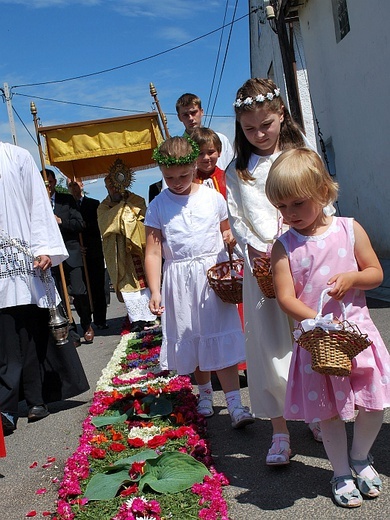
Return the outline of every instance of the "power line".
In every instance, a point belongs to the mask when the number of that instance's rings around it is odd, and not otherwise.
[[[38,144],[36,139],[31,133],[24,122],[21,117],[13,106],[12,108],[19,120],[23,126],[34,142],[36,144]]]
[[[211,31],[205,34],[171,48],[138,60],[128,63],[102,70],[82,75],[56,80],[27,84],[16,85],[10,88],[20,88],[45,85],[58,83],[62,83],[75,80],[82,79],[102,74],[127,67],[150,60],[178,49],[193,43],[211,35],[249,16],[253,12],[255,12],[259,9],[255,8],[253,11],[240,17],[236,20]]]
[[[212,93],[214,88],[214,84],[216,76],[218,63],[222,45],[223,34],[224,32],[222,29],[221,33],[219,43],[214,70],[213,75],[208,102],[207,100],[206,112],[208,112],[211,100]],[[223,26],[225,23],[226,19],[229,0],[226,0],[225,9],[223,20]]]
[[[211,124],[211,121],[213,117],[213,114],[215,107],[219,91],[226,62],[228,50],[229,48],[231,37],[234,21],[234,19],[238,4],[238,0],[236,0],[232,21],[230,25],[230,30],[228,40],[226,47],[225,54],[221,70],[220,75],[218,86],[215,94],[214,101],[211,114],[209,118],[209,124]]]
[[[101,106],[97,105],[81,103],[69,101],[61,100],[33,95],[23,94],[15,92],[14,95],[18,96],[47,101],[59,103],[64,104],[74,105],[83,107],[96,108],[108,110],[118,111],[140,113],[144,113],[144,111],[138,110],[133,110],[125,109],[114,107]]]
[[[132,110],[123,108],[104,106],[90,104],[84,103],[79,103],[75,102],[44,97],[33,95],[23,94],[15,92],[12,95],[24,97],[31,99],[37,99],[56,103],[74,105],[82,107],[90,108],[94,108],[106,110],[120,111],[128,113],[143,113],[146,111],[136,110]],[[236,116],[228,115],[216,115],[213,117],[220,118],[231,118]],[[176,112],[171,112],[173,113],[166,112],[166,115],[173,116],[177,116]]]

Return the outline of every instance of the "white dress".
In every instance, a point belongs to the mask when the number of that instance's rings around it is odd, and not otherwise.
[[[33,269],[33,257],[41,255],[51,255],[53,267],[65,260],[68,256],[45,186],[40,173],[30,153],[25,149],[6,143],[0,143],[0,307],[4,308],[31,304],[35,304],[41,307],[48,307],[49,305],[46,292],[47,288],[43,281],[41,269]],[[52,299],[54,296],[54,284],[51,285]]]
[[[252,154],[247,168],[256,180],[247,182],[240,180],[235,169],[235,160],[228,168],[226,174],[228,209],[231,228],[245,258],[243,295],[244,305],[245,339],[248,383],[252,412],[258,417],[276,418],[283,415],[288,373],[292,350],[292,338],[290,325],[287,315],[282,312],[275,299],[267,299],[261,291],[254,276],[248,254],[248,244],[260,251],[265,252],[277,233],[278,223],[277,212],[265,196],[265,184],[270,167],[279,153],[264,157]]]
[[[180,374],[190,374],[198,367],[203,371],[222,369],[243,361],[245,357],[244,338],[237,310],[235,305],[222,302],[209,286],[206,278],[207,270],[218,262],[227,260],[220,228],[220,222],[227,219],[226,202],[221,194],[200,184],[199,189],[191,195],[176,195],[167,189],[161,192],[149,205],[144,224],[160,230],[162,235],[164,266],[162,294],[162,305],[166,307],[162,319],[163,340],[160,357],[160,364],[163,369],[175,370]]]

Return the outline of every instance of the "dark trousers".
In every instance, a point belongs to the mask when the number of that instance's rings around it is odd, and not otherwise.
[[[40,369],[40,364],[45,356],[47,347],[49,331],[48,327],[49,315],[48,310],[39,308],[34,304],[0,309],[0,410],[17,415],[20,391],[22,391],[29,407],[45,403],[42,396],[42,375]]]
[[[87,252],[87,262],[88,274],[90,283],[93,306],[93,313],[94,323],[97,325],[104,325],[106,322],[107,306],[105,288],[105,269],[103,257],[89,257]]]
[[[83,267],[71,267],[64,261],[63,266],[68,292],[70,296],[73,296],[73,303],[76,311],[80,319],[80,324],[84,332],[88,329],[91,324],[91,312],[84,275],[84,271]],[[52,270],[56,285],[61,297],[62,301],[65,302],[65,297],[63,291],[61,280],[58,267],[52,268]]]

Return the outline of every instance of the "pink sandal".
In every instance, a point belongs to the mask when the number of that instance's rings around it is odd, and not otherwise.
[[[290,446],[290,438],[288,434],[274,434],[272,437],[272,443],[271,447],[268,452],[266,459],[266,464],[272,466],[278,466],[285,465],[289,464],[290,460],[291,451]]]

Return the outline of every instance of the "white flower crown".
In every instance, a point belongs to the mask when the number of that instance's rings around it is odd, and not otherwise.
[[[260,103],[262,103],[267,100],[268,101],[272,101],[275,97],[279,97],[280,95],[280,89],[276,88],[273,93],[270,92],[265,95],[260,94],[254,97],[248,97],[245,99],[238,98],[233,104],[233,106],[238,108],[242,106],[243,105],[251,105],[255,102]]]

